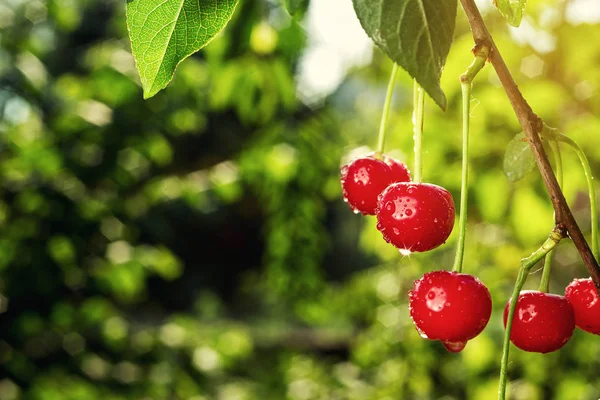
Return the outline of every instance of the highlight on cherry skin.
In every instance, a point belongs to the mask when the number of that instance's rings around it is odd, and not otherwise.
[[[575,316],[575,322],[576,326],[585,331],[593,334],[600,335],[600,299],[597,291],[591,278],[585,279],[575,279],[569,284],[565,290],[565,296],[570,302],[574,310]]]
[[[377,216],[378,221],[377,228],[383,235],[384,239],[398,248],[402,254],[409,254],[413,252],[422,252],[434,249],[445,242],[453,229],[455,218],[455,208],[452,196],[445,188],[434,184],[424,183],[399,182],[389,186],[380,194],[378,203]]]
[[[355,213],[361,213],[367,215],[374,215],[377,207],[377,200],[380,193],[389,185],[396,182],[409,182],[411,179],[409,170],[405,164],[391,157],[385,155],[381,155],[381,159],[377,158],[375,152],[353,160],[341,168],[341,180],[344,201],[348,203]]]
[[[518,298],[513,321],[510,339],[515,346],[522,350],[530,352],[547,353],[555,351],[564,346],[572,336],[575,326],[575,316],[573,308],[569,300],[564,296],[529,290],[521,292]],[[503,321],[506,328],[510,299],[505,306]]]
[[[448,351],[455,352],[460,352],[466,345],[468,341],[481,333],[490,319],[492,308],[492,302],[490,293],[486,286],[477,278],[472,275],[442,270],[427,273],[414,282],[413,288],[409,292],[409,309],[410,315],[417,330],[423,338],[441,341]]]

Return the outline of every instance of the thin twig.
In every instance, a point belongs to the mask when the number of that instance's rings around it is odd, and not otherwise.
[[[577,248],[584,263],[596,287],[600,293],[600,267],[593,254],[573,215],[559,186],[540,139],[539,134],[543,127],[543,122],[533,111],[522,95],[509,71],[488,30],[474,1],[475,0],[460,0],[463,8],[470,24],[476,46],[486,45],[492,49],[489,59],[495,70],[513,108],[516,116],[528,140],[544,183],[550,196],[555,212],[557,225],[565,229]]]

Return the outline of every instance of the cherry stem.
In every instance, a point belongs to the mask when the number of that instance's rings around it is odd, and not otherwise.
[[[484,46],[474,50],[475,58],[472,63],[460,77],[462,93],[462,119],[463,123],[462,138],[462,165],[461,188],[459,223],[459,235],[457,249],[453,267],[453,271],[458,272],[462,272],[466,234],[468,187],[469,160],[468,153],[470,123],[470,109],[472,82],[477,73],[483,68],[489,55],[489,47]]]
[[[507,317],[506,327],[504,335],[499,384],[498,396],[498,400],[505,400],[506,392],[508,365],[510,342],[510,338],[513,320],[519,295],[531,269],[534,265],[555,248],[558,243],[565,237],[565,232],[560,226],[556,226],[541,247],[528,257],[521,260],[521,264],[510,301],[509,310]]]
[[[376,157],[379,158],[383,152],[384,148],[387,121],[396,80],[399,69],[397,64],[394,62],[393,64],[389,82],[388,85],[384,104],[382,114],[379,131],[378,138],[378,142],[377,146]]]
[[[413,114],[412,119],[414,136],[413,134],[414,144],[414,170],[413,181],[416,183],[422,183],[422,142],[424,118],[424,91],[419,85],[416,80],[414,80],[413,101]]]
[[[554,139],[555,140],[548,140],[553,153],[555,161],[556,175],[558,183],[562,188],[563,180],[563,174],[562,157],[560,151],[560,146],[558,140]],[[542,277],[540,282],[539,291],[546,293],[549,292],[550,274],[552,262],[555,250],[551,250],[545,257],[544,265],[543,270]],[[556,224],[556,220],[554,216],[555,225]]]
[[[591,171],[590,164],[584,152],[576,142],[564,134],[557,132],[551,128],[545,126],[543,133],[560,142],[568,144],[577,155],[582,165],[586,179],[588,188],[590,203],[591,236],[591,241],[592,253],[597,261],[599,258],[598,227],[597,203],[594,185],[594,179]]]

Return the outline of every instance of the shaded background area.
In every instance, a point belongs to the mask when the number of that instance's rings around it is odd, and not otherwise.
[[[543,241],[552,225],[552,207],[537,172],[510,184],[502,172],[503,149],[520,129],[493,71],[488,67],[475,82],[472,116],[472,176],[465,271],[479,276],[493,293],[494,311],[487,329],[458,355],[446,352],[440,343],[421,339],[409,319],[406,294],[412,283],[426,271],[451,267],[457,234],[433,252],[403,257],[380,237],[373,217],[355,216],[341,200],[339,166],[351,157],[367,153],[374,144],[391,64],[360,31],[349,0],[314,2],[305,18],[293,21],[277,1],[242,1],[227,29],[202,51],[181,64],[169,88],[144,102],[127,39],[123,0],[0,0],[0,399],[184,399],[191,400],[298,399],[487,399],[495,397],[502,336],[501,313],[514,282],[519,262]],[[527,19],[521,28],[511,30],[492,7],[481,4],[497,43],[527,99],[545,121],[573,137],[588,153],[594,173],[599,174],[600,90],[600,11],[594,1],[530,1]],[[512,399],[597,399],[600,395],[600,339],[577,330],[572,340],[559,352],[543,355],[512,350],[510,366]],[[459,13],[454,44],[442,80],[450,105],[445,113],[426,103],[424,179],[445,186],[458,200],[460,183],[460,74],[470,62],[472,41],[464,17]],[[412,165],[411,80],[402,72],[395,92],[386,152]],[[565,193],[583,230],[589,235],[589,210],[584,175],[574,155],[565,150]],[[550,290],[560,294],[573,277],[585,277],[586,271],[571,243],[564,243],[557,251]],[[526,287],[536,288],[542,272],[533,273]]]

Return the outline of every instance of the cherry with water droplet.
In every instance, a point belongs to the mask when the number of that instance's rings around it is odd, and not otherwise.
[[[423,183],[400,182],[389,185],[380,195],[377,210],[378,228],[383,235],[384,239],[400,249],[404,249],[414,252],[421,252],[433,249],[444,243],[452,231],[455,218],[455,207],[451,194],[444,188],[433,184]]]
[[[565,297],[571,302],[575,315],[575,322],[576,326],[583,330],[593,334],[600,335],[600,299],[597,291],[591,278],[585,279],[575,279],[569,284],[565,290]]]
[[[415,281],[413,287],[409,292],[409,307],[410,315],[417,330],[422,337],[434,340],[440,340],[450,352],[460,352],[466,345],[467,341],[473,338],[483,331],[489,320],[492,308],[492,302],[490,294],[486,286],[478,279],[471,275],[441,270],[424,274],[421,278]]]
[[[510,339],[515,346],[522,350],[530,352],[547,353],[555,351],[565,345],[572,336],[575,326],[575,315],[570,301],[563,296],[536,291],[522,291],[518,298],[513,321]],[[505,306],[503,321],[506,328],[510,301]]]
[[[341,169],[341,181],[344,199],[355,212],[359,212],[366,215],[374,215],[377,207],[377,200],[380,193],[389,185],[396,182],[407,182],[411,180],[409,171],[405,164],[386,155],[382,155],[380,159],[375,157],[375,153],[370,154],[353,160]]]

